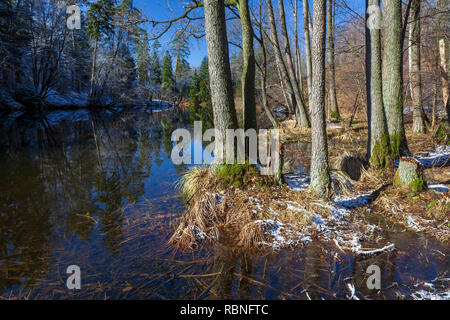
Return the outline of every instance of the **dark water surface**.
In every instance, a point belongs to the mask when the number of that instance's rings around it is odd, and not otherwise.
[[[212,299],[232,298],[244,299],[346,299],[349,294],[348,283],[354,284],[359,299],[407,298],[423,287],[415,285],[424,281],[438,285],[435,278],[448,278],[449,249],[424,235],[407,232],[386,232],[387,238],[396,245],[397,250],[370,257],[338,254],[319,243],[313,243],[304,248],[270,253],[245,253],[233,251],[226,241],[194,252],[177,252],[166,244],[184,206],[174,184],[186,168],[172,164],[170,157],[173,144],[170,140],[170,128],[181,124],[178,112],[147,113],[142,110],[131,112],[106,112],[94,114],[87,111],[69,112],[53,112],[43,119],[30,119],[21,115],[0,120],[0,297],[5,298],[56,299]],[[366,268],[372,264],[378,264],[382,271],[382,291],[368,290]],[[68,265],[77,265],[81,268],[82,289],[69,291],[66,286]]]

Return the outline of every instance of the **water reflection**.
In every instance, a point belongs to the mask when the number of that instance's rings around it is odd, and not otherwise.
[[[430,280],[448,273],[448,249],[424,236],[403,232],[385,235],[399,250],[370,258],[336,254],[335,248],[329,248],[317,243],[292,251],[286,250],[275,253],[244,253],[232,248],[225,237],[211,247],[206,247],[194,252],[176,252],[166,245],[176,219],[184,207],[173,182],[186,170],[184,166],[174,166],[170,158],[173,144],[170,138],[171,131],[178,126],[184,126],[181,114],[152,114],[137,111],[95,114],[85,113],[64,121],[52,114],[42,119],[17,118],[14,122],[4,118],[0,123],[0,296],[7,297],[46,299],[54,298],[175,299],[187,298],[198,299],[344,299],[348,294],[346,282],[354,283],[360,298],[396,298],[398,293],[408,295],[414,288],[414,282],[421,280]],[[367,266],[375,263],[381,267],[383,289],[381,294],[368,290],[365,284]],[[72,264],[78,264],[82,271],[82,291],[70,291],[65,287],[66,267]]]

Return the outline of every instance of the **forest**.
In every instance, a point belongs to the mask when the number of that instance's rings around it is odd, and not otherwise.
[[[0,298],[62,299],[66,298],[159,299],[449,299],[450,171],[449,65],[450,61],[450,2],[445,0],[179,0],[157,1],[122,0],[0,0],[0,235]],[[254,164],[247,153],[244,162],[219,163],[223,150],[229,153],[227,133],[239,130],[258,133],[255,139],[265,139],[266,131],[280,139],[270,150],[279,154],[279,161],[271,163],[274,175],[261,174],[262,162]],[[173,159],[176,129],[192,129],[200,120],[203,131],[215,129],[214,161],[207,165],[176,164]],[[55,287],[56,271],[74,262],[91,275],[83,291]],[[383,269],[380,288],[366,287],[368,265]],[[253,149],[248,135],[232,140],[232,153],[242,145],[246,153]],[[208,149],[196,133],[188,148]]]

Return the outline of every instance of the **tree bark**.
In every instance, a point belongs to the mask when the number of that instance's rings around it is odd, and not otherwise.
[[[281,26],[281,30],[284,43],[284,51],[286,63],[289,79],[292,85],[296,102],[296,106],[295,110],[297,122],[297,124],[304,128],[306,127],[310,127],[310,123],[307,114],[304,100],[301,90],[300,92],[298,81],[296,77],[296,73],[294,68],[289,39],[287,31],[286,22],[285,12],[283,0],[279,0],[279,10]]]
[[[209,70],[211,94],[211,99],[213,110],[214,120],[214,124],[216,131],[216,149],[215,156],[226,156],[220,153],[218,148],[223,147],[226,140],[226,129],[237,129],[237,123],[232,84],[231,77],[231,70],[229,60],[229,54],[225,16],[224,0],[204,0],[205,26],[205,30],[209,63]]]
[[[95,81],[96,65],[97,52],[98,40],[99,39],[95,38],[94,49],[93,54],[91,71],[90,88],[90,96],[91,98],[94,97],[94,89],[95,91],[94,85]]]
[[[447,42],[445,38],[441,38],[439,42],[440,65],[440,72],[442,84],[443,110],[444,114],[443,119],[449,121],[449,113],[448,109],[449,105],[449,97],[448,74],[448,68],[447,59],[448,51],[447,53],[448,47]]]
[[[421,60],[420,45],[421,41],[420,36],[420,0],[412,0],[411,9],[411,20],[409,38],[409,57],[410,75],[411,93],[413,104],[413,132],[420,133],[425,133],[426,129],[424,117],[424,113],[422,104],[421,71]]]
[[[260,70],[261,74],[260,81],[261,81],[261,85],[262,97],[263,107],[265,111],[267,116],[272,124],[274,128],[279,128],[279,122],[273,114],[268,104],[267,93],[267,54],[266,50],[265,43],[262,21],[261,0],[260,1],[260,38],[259,40],[262,53],[262,61]]]
[[[408,149],[403,119],[403,80],[402,29],[402,19],[401,0],[384,0],[383,3],[385,27],[385,44],[383,64],[384,65],[383,84],[383,95],[384,105],[388,128],[391,153],[392,157],[395,158],[408,153]]]
[[[335,7],[335,0],[327,0],[327,22],[328,44],[329,73],[329,88],[330,110],[330,116],[332,119],[340,121],[340,115],[337,100],[336,93],[335,70]]]
[[[369,34],[370,48],[368,60],[366,60],[366,66],[369,76],[366,80],[369,84],[369,94],[367,98],[367,104],[370,105],[370,114],[369,121],[370,131],[368,156],[372,165],[379,167],[387,167],[389,155],[389,137],[386,120],[386,116],[383,104],[382,77],[381,48],[381,29],[372,28],[368,30]],[[368,0],[366,5],[380,7],[380,0]]]
[[[282,86],[287,93],[287,97],[288,107],[290,112],[294,112],[294,107],[295,99],[293,99],[294,93],[292,85],[289,79],[288,71],[281,54],[280,44],[276,27],[275,19],[271,0],[266,0],[267,10],[268,8],[269,19],[270,33],[271,43],[274,50],[277,67],[280,75]]]
[[[325,91],[325,37],[326,25],[325,21],[326,11],[326,0],[315,0],[313,7],[313,21],[312,48],[312,82],[311,103],[312,135],[311,179],[310,189],[319,196],[328,196],[330,189],[330,178],[328,162],[328,153],[326,129],[325,116],[325,105],[324,101]]]
[[[309,5],[308,0],[303,0],[303,24],[305,44],[306,71],[307,75],[308,97],[308,102],[312,101],[310,96],[312,91],[312,62],[311,57],[310,28],[310,24]]]
[[[253,34],[248,3],[248,0],[239,0],[239,10],[240,16],[242,37],[243,55],[242,88],[242,93],[244,124],[244,130],[252,128],[256,130],[257,129],[255,96],[255,57],[253,43]]]

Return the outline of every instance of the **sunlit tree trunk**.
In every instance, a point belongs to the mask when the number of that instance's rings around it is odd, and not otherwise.
[[[310,187],[312,191],[320,196],[327,196],[330,190],[330,179],[328,161],[328,154],[325,115],[325,37],[326,25],[325,21],[326,11],[326,0],[315,0],[313,7],[313,21],[312,44],[312,87],[310,109],[311,107],[312,137],[311,177],[311,182]]]
[[[279,11],[280,17],[281,29],[284,45],[284,52],[288,74],[290,81],[292,85],[296,102],[296,107],[295,112],[296,114],[297,124],[304,128],[310,126],[309,120],[307,115],[306,108],[303,96],[300,90],[293,63],[288,34],[286,25],[286,21],[284,5],[283,1],[279,0]]]
[[[366,58],[367,78],[366,80],[369,84],[369,90],[367,98],[367,104],[371,106],[369,110],[370,128],[368,155],[372,165],[379,167],[386,167],[388,164],[389,152],[389,139],[385,113],[383,105],[382,78],[381,51],[381,30],[376,28],[366,29],[369,34],[368,40],[370,45],[365,46],[369,49],[369,54]],[[371,6],[380,8],[380,0],[367,0],[367,7]]]
[[[263,107],[265,111],[267,116],[272,124],[274,128],[278,128],[280,124],[269,107],[268,103],[267,94],[267,54],[265,44],[265,37],[264,33],[262,29],[263,28],[262,19],[263,21],[261,6],[261,0],[260,1],[260,15],[259,19],[260,25],[260,34],[259,32],[260,37],[259,39],[262,55],[261,70],[260,68],[261,74],[260,79],[261,83],[262,99]]]
[[[311,98],[310,96],[312,89],[312,70],[311,49],[310,36],[309,5],[308,0],[303,0],[303,23],[304,35],[305,47],[306,69],[307,77],[308,97],[309,102]]]
[[[330,117],[335,120],[340,120],[340,115],[337,100],[336,93],[335,70],[335,0],[327,0],[327,22],[328,44],[328,49],[329,71],[329,90],[330,112]]]
[[[424,113],[422,103],[421,72],[420,31],[420,0],[412,0],[411,9],[411,20],[409,38],[409,59],[410,75],[411,93],[413,104],[413,131],[417,133],[424,133],[426,129],[424,117]]]
[[[408,149],[403,120],[403,79],[402,74],[403,70],[402,51],[402,8],[402,4],[401,0],[384,0],[383,4],[385,35],[385,43],[383,63],[384,67],[383,78],[383,94],[384,106],[387,120],[391,153],[392,157],[395,158],[408,153]]]
[[[269,18],[270,36],[271,43],[274,50],[275,57],[278,70],[280,74],[282,88],[286,91],[287,101],[290,112],[294,112],[294,103],[295,103],[293,87],[289,79],[288,71],[283,59],[280,47],[280,44],[277,31],[273,8],[271,0],[266,0]]]
[[[241,25],[242,35],[243,59],[242,86],[242,99],[243,103],[244,125],[245,130],[252,128],[257,129],[256,116],[255,93],[255,57],[253,43],[253,34],[248,3],[248,0],[239,0],[239,8]]]
[[[211,99],[214,117],[214,124],[216,131],[216,151],[215,155],[219,156],[218,148],[220,144],[223,146],[226,139],[226,129],[237,129],[237,123],[232,84],[227,35],[225,16],[224,0],[204,0],[205,26],[205,30],[207,47],[211,94]]]

